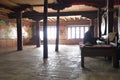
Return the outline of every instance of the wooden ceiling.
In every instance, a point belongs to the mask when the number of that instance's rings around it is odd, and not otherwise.
[[[73,16],[60,16],[60,22],[64,21],[65,22],[72,22],[70,21],[75,22],[73,21],[79,22],[81,20],[90,20],[90,19],[86,17],[82,17],[81,15],[77,15]],[[57,17],[48,17],[48,22],[55,22],[56,24]],[[41,23],[43,20],[40,20]]]
[[[58,9],[61,10],[59,11],[65,15],[60,15],[63,16],[65,16],[64,19],[62,17],[60,18],[64,20],[68,20],[81,19],[82,16],[85,17],[88,17],[84,15],[84,14],[88,12],[89,14],[89,16],[91,16],[89,12],[91,12],[91,14],[95,14],[94,12],[95,12],[100,8],[104,8],[106,5],[106,0],[48,0],[48,10],[49,16],[55,16]],[[42,16],[44,7],[44,0],[0,0],[0,14],[3,15],[8,16],[8,14],[10,18],[13,17],[13,18],[16,17],[12,14],[15,14],[17,12],[22,11],[24,15],[22,16],[26,18],[28,17],[29,19],[29,16],[36,15]],[[120,5],[120,0],[114,0],[114,5],[115,7]],[[68,16],[71,14],[72,15],[78,15],[76,16],[71,16],[73,17]],[[53,21],[52,19],[54,18],[49,18],[49,21]],[[83,14],[81,16],[80,12],[81,13]],[[79,11],[79,14],[76,13],[78,13]],[[91,15],[93,16],[95,15]],[[34,13],[36,14],[33,14]]]

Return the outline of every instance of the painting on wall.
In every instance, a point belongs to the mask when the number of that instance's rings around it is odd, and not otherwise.
[[[66,39],[66,31],[65,26],[60,26],[60,39]]]
[[[8,22],[7,29],[6,27],[7,30],[6,31],[7,35],[6,33],[7,37],[7,38],[12,39],[16,39],[17,37],[17,33],[16,24],[11,22]]]
[[[17,37],[16,26],[16,24],[5,20],[0,19],[0,39],[7,39],[5,38],[10,39],[8,38],[15,39]]]
[[[6,36],[5,37],[6,33],[5,26],[6,26],[6,22],[5,21],[0,19],[0,38],[5,38]]]
[[[17,30],[16,23],[15,22],[11,22],[6,20],[0,19],[0,39],[17,39]],[[28,25],[23,24],[22,27],[22,34],[23,38],[28,38],[30,30],[30,26]]]

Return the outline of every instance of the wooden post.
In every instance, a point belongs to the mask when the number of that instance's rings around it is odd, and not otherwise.
[[[99,7],[98,16],[98,33],[99,39],[101,36],[101,17],[102,19],[101,14],[101,9]]]
[[[107,35],[111,32],[113,32],[113,24],[114,16],[113,18],[114,8],[114,0],[107,0]],[[109,44],[109,38],[108,39],[107,43],[108,42],[107,44]]]
[[[90,26],[94,26],[94,19],[91,19]]]
[[[56,30],[56,46],[55,51],[58,52],[59,50],[59,10],[57,10],[57,15],[58,13],[57,17]]]
[[[36,20],[36,47],[40,47],[40,36],[39,31],[40,33],[39,24],[39,20]]]
[[[17,49],[18,51],[23,49],[23,45],[22,34],[22,22],[21,24],[22,20],[21,22],[22,14],[21,12],[17,12],[16,15],[17,13],[17,19],[16,17],[17,25]]]
[[[92,25],[93,29],[93,33],[92,33],[94,36],[94,38],[96,34],[95,33],[95,28],[94,23],[94,19],[91,19],[90,26],[91,27]]]
[[[114,15],[113,17],[114,11],[114,0],[107,0],[107,21],[108,33],[113,32],[113,25]]]
[[[48,58],[48,48],[47,35],[47,19],[48,13],[47,15],[48,11],[47,13],[48,4],[48,0],[44,0],[44,13],[43,17],[44,15],[43,28],[43,32],[44,30],[43,35],[44,35],[43,40],[43,58],[46,59]]]

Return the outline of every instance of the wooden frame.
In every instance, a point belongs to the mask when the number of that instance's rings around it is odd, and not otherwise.
[[[112,63],[114,68],[118,68],[119,67],[119,63],[117,58],[116,47],[112,47],[111,45],[95,45],[93,46],[80,46],[81,52],[81,67],[85,68],[84,67],[84,57],[95,57],[99,56],[103,57],[108,56],[112,57]]]

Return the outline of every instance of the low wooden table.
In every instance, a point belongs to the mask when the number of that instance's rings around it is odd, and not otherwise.
[[[117,57],[116,49],[117,48],[110,45],[98,45],[88,46],[80,45],[81,53],[81,66],[84,67],[84,57],[91,57],[102,56],[100,57],[111,56],[112,58],[112,63],[114,68],[118,68],[119,65]]]

